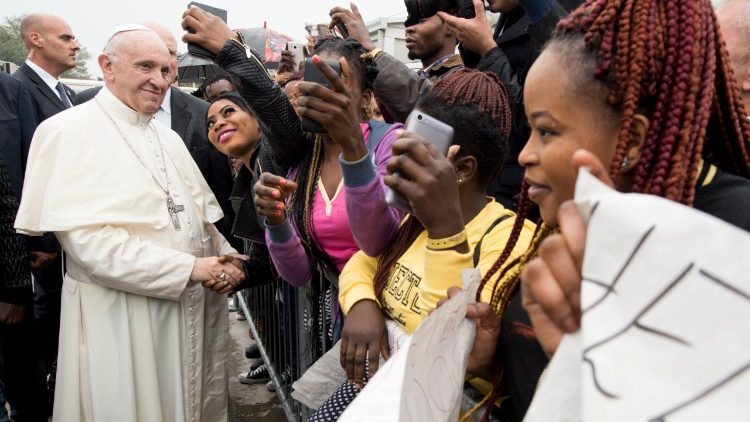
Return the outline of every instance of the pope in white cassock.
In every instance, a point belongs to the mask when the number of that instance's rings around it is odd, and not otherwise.
[[[166,93],[170,57],[166,47],[156,34],[142,26],[131,25],[117,29],[98,60],[107,83],[95,99],[50,118],[38,127],[32,143],[21,204],[16,222],[17,231],[34,236],[53,231],[66,252],[67,272],[64,282],[54,421],[88,421],[149,422],[168,421],[227,421],[228,389],[227,373],[228,319],[226,297],[205,287],[224,293],[245,278],[233,258],[216,256],[235,252],[212,224],[223,216],[219,206],[179,136],[152,118]]]

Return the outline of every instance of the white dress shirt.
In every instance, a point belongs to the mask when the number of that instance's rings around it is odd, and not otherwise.
[[[60,93],[58,92],[56,87],[59,82],[58,78],[53,77],[53,76],[33,62],[27,59],[25,63],[30,67],[38,74],[45,84],[49,86],[52,91],[57,95],[59,99],[65,103],[65,101],[60,97]],[[72,103],[69,98],[68,99],[69,102]]]
[[[166,126],[172,129],[171,122],[171,87],[168,87],[166,93],[166,94],[160,108],[156,112],[154,116],[156,120],[160,122]]]

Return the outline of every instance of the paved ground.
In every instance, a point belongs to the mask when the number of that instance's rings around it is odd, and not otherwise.
[[[229,313],[230,327],[229,389],[230,394],[229,415],[229,422],[254,422],[258,421],[269,422],[279,422],[286,421],[281,405],[275,393],[267,390],[265,383],[251,385],[239,384],[238,379],[238,373],[248,371],[251,361],[245,358],[244,353],[245,347],[251,344],[252,340],[248,336],[248,326],[246,321],[237,321],[235,313]]]

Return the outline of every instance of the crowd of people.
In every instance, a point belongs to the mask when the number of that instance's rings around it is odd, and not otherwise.
[[[356,5],[330,8],[332,34],[310,38],[306,61],[299,63],[287,51],[273,77],[258,54],[220,19],[192,5],[182,14],[183,41],[203,47],[221,70],[191,95],[177,88],[177,38],[160,23],[146,22],[115,27],[98,59],[105,85],[77,93],[58,81],[62,72],[73,67],[79,44],[64,18],[36,13],[23,18],[20,31],[29,56],[13,76],[0,73],[0,399],[0,421],[155,421],[220,421],[228,419],[228,294],[273,281],[299,288],[323,279],[310,313],[326,323],[299,326],[336,349],[346,376],[337,390],[311,414],[311,421],[336,421],[390,355],[387,320],[409,333],[462,287],[461,269],[478,268],[483,278],[466,316],[477,323],[466,378],[487,397],[483,417],[522,421],[562,336],[580,329],[581,258],[586,245],[580,216],[571,202],[581,167],[619,191],[654,195],[695,208],[746,231],[750,227],[750,4],[745,0],[488,0],[431,1],[429,7],[407,0],[406,47],[423,68],[416,72],[376,46]],[[424,135],[404,128],[415,110],[453,128],[452,144],[444,154]],[[268,379],[260,361],[240,376],[240,383]],[[405,196],[410,211],[390,205],[389,190]],[[304,80],[312,65],[328,84]],[[486,14],[500,13],[493,33]],[[279,335],[292,336],[285,325]]]

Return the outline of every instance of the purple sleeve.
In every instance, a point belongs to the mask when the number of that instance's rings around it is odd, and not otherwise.
[[[274,264],[282,279],[291,285],[297,287],[305,285],[311,277],[313,267],[307,251],[301,242],[297,230],[287,217],[279,226],[271,226],[267,225],[265,235],[267,247]]]
[[[400,124],[395,124],[388,130],[379,144],[372,153],[368,153],[364,158],[356,162],[347,162],[342,159],[341,163],[346,195],[346,207],[349,218],[349,224],[357,246],[366,254],[373,257],[379,256],[394,240],[403,216],[400,210],[389,207],[385,201],[387,187],[384,183],[383,179],[386,173],[386,165],[392,154],[391,148],[396,139],[396,131],[404,127]]]

